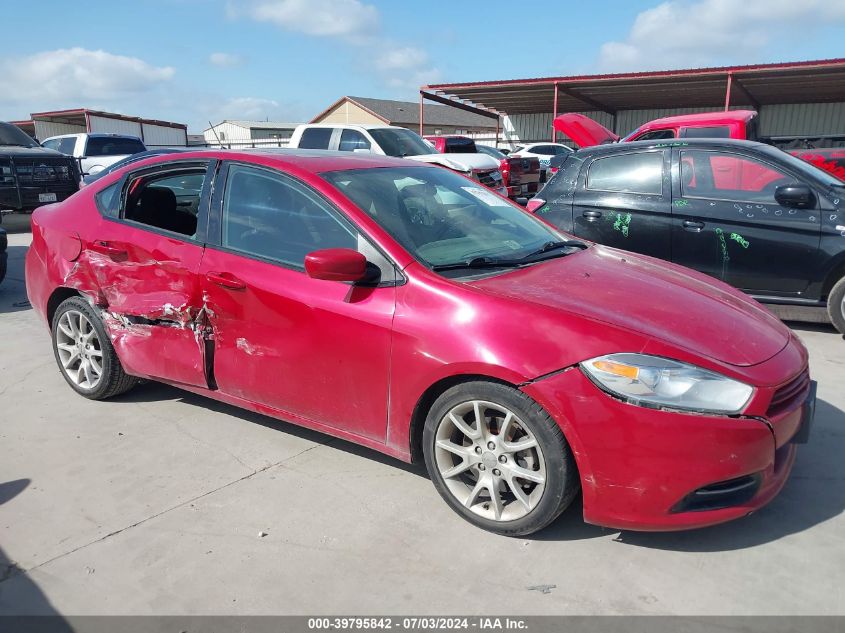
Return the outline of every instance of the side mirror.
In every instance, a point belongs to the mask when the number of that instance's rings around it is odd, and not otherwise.
[[[515,200],[516,203],[524,207],[526,207],[527,206],[529,201],[528,198],[523,196],[524,197],[517,197]]]
[[[803,209],[806,208],[811,208],[815,206],[815,196],[810,187],[802,183],[793,183],[791,184],[778,186],[775,190],[774,197],[778,204],[786,207]]]
[[[367,272],[367,261],[364,255],[352,249],[340,248],[333,248],[314,251],[306,255],[304,263],[307,275],[315,279],[348,282],[355,282],[365,279]]]

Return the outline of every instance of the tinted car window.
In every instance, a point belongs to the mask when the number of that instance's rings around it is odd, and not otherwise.
[[[506,154],[498,149],[489,146],[481,145],[475,145],[478,152],[488,155],[498,160],[502,160],[507,158]]]
[[[681,189],[684,196],[771,203],[775,205],[774,192],[777,186],[794,181],[791,177],[767,164],[752,158],[736,154],[713,151],[690,150],[681,152]]]
[[[730,129],[726,126],[712,126],[710,127],[700,127],[682,128],[681,131],[680,136],[686,138],[730,138]]]
[[[446,153],[477,153],[478,151],[473,140],[468,138],[446,138],[445,149]]]
[[[197,217],[202,188],[207,170],[203,167],[179,170],[140,176],[131,180],[128,189],[123,217],[134,222],[191,237],[195,235],[197,227]]]
[[[637,153],[623,154],[596,159],[590,166],[587,179],[587,188],[592,190],[642,193],[659,195],[662,191],[663,152],[643,152]]]
[[[119,213],[120,190],[121,192],[120,181],[103,189],[95,195],[95,202],[102,215],[109,217],[118,217]]]
[[[146,149],[140,139],[132,138],[110,137],[89,137],[85,152],[86,157],[102,156],[125,155],[145,151]]]
[[[334,130],[333,128],[308,128],[304,130],[299,143],[299,147],[305,149],[328,149],[331,137]]]
[[[556,155],[555,146],[545,145],[539,145],[526,150],[532,153],[544,155]]]
[[[356,130],[348,129],[343,129],[341,135],[340,141],[338,149],[341,151],[352,151],[356,149],[365,149],[369,150],[371,146],[370,142],[366,138],[363,134]]]
[[[228,172],[223,209],[223,246],[302,269],[305,256],[312,251],[328,248],[343,248],[358,249],[358,232],[311,191],[296,181],[281,174],[242,165],[232,165]]]
[[[29,147],[36,147],[38,144],[22,130],[11,124],[0,121],[0,145],[7,145]]]
[[[421,137],[417,134],[409,130],[396,128],[373,128],[368,131],[387,156],[402,157],[431,154],[437,151]]]
[[[67,155],[72,156],[75,150],[77,139],[73,137],[67,137],[69,138],[58,139],[58,143],[56,149],[60,152]]]
[[[61,139],[52,139],[43,142],[42,145],[45,148],[53,150],[58,151],[59,144]]]

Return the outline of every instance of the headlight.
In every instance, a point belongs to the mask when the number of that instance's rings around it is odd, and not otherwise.
[[[753,387],[710,371],[688,364],[659,357],[621,352],[596,358],[580,363],[582,370],[602,389],[636,405],[725,414],[739,413],[748,402],[753,392]]]

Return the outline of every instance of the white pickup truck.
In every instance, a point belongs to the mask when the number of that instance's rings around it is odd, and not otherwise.
[[[382,125],[334,124],[304,124],[296,128],[289,143],[290,148],[330,150],[373,153],[437,164],[467,176],[506,197],[508,190],[504,187],[498,161],[489,156],[479,153],[446,154],[440,153],[429,143],[413,131],[401,127]]]
[[[145,145],[138,137],[125,135],[98,133],[78,133],[55,136],[46,139],[40,144],[45,147],[79,159],[82,175],[95,174],[116,162],[130,155],[140,152],[147,151]]]

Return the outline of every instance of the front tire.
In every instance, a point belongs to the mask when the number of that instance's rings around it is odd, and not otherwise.
[[[74,391],[87,398],[95,400],[106,399],[125,392],[137,384],[138,379],[125,373],[112,345],[101,318],[88,302],[80,297],[71,297],[60,304],[55,313],[52,325],[52,336],[54,355],[62,375]]]
[[[828,296],[827,305],[828,314],[831,321],[840,334],[845,334],[845,276],[833,286]]]
[[[573,455],[558,425],[538,404],[517,389],[499,383],[475,381],[460,384],[448,390],[437,399],[428,413],[423,433],[423,450],[427,469],[436,489],[453,510],[475,525],[489,531],[508,536],[522,536],[541,530],[557,518],[570,504],[581,488]]]

